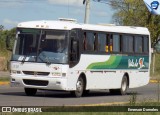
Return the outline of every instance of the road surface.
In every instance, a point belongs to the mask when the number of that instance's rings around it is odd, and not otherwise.
[[[151,83],[143,87],[132,89],[129,90],[127,94],[128,95],[123,96],[117,95],[111,95],[108,90],[95,91],[91,91],[87,96],[79,98],[72,97],[69,92],[62,92],[50,91],[38,90],[36,96],[30,97],[25,95],[23,88],[14,88],[7,85],[0,86],[0,105],[3,106],[68,106],[83,105],[81,106],[88,105],[96,105],[103,104],[122,103],[129,102],[129,101],[133,94],[133,92],[137,92],[136,98],[137,96],[137,102],[142,101],[156,101],[158,98],[157,92],[158,86],[156,83]]]

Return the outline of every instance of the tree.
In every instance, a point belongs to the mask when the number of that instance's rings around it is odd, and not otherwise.
[[[4,26],[2,25],[0,25],[0,30],[3,30],[4,28]]]
[[[143,0],[111,0],[110,3],[113,9],[115,9],[115,13],[113,17],[117,24],[127,26],[139,26],[146,27],[150,30],[152,42],[157,40],[158,37],[160,33],[160,16],[153,15],[149,12],[144,3]]]
[[[0,31],[0,51],[2,52],[6,51],[6,41],[7,35],[11,40],[10,48],[11,47],[13,47],[13,43],[15,39],[16,29],[17,28],[14,28],[10,30],[4,30]]]

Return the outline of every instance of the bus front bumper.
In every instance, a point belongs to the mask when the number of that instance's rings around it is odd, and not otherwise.
[[[26,76],[11,75],[11,79],[10,83],[11,87],[18,87],[33,88],[39,89],[54,90],[68,90],[67,87],[67,79],[63,77],[53,78],[55,77],[45,77],[47,76],[43,77],[44,76],[38,77],[28,76],[24,75]]]

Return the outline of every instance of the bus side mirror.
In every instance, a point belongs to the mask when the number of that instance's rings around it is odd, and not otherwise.
[[[160,53],[160,38],[154,45],[154,49],[155,49],[157,53]]]
[[[12,51],[12,49],[10,47],[10,39],[8,35],[6,38],[6,46],[7,50]]]

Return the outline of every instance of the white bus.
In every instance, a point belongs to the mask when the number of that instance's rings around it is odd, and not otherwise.
[[[11,58],[11,86],[24,87],[25,92],[27,96],[32,96],[36,94],[37,90],[55,90],[70,91],[74,96],[79,97],[85,94],[90,90],[105,89],[109,89],[110,93],[125,95],[128,88],[133,88],[143,86],[149,83],[151,50],[150,34],[147,28],[139,27],[131,27],[107,25],[101,25],[79,24],[73,21],[69,20],[69,21],[60,20],[58,21],[35,21],[25,22],[18,24],[17,29],[17,33],[15,43],[13,50],[13,54]]]

